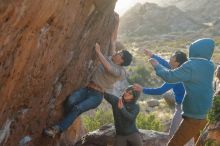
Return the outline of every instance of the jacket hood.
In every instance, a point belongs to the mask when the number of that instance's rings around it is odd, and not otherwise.
[[[215,46],[215,44],[214,40],[213,40],[209,38],[202,38],[204,39],[199,39],[192,43],[189,48],[189,58],[201,58],[209,60],[211,59]]]

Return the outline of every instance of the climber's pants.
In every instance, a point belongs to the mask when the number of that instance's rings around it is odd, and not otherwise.
[[[100,92],[90,88],[81,88],[81,89],[75,92],[69,97],[71,100],[71,110],[58,125],[61,131],[63,131],[67,129],[75,120],[80,114],[89,110],[97,107],[101,102],[103,98],[103,93]]]
[[[207,123],[207,120],[205,119],[200,120],[196,119],[189,118],[187,117],[183,117],[183,119],[179,127],[174,135],[170,140],[167,145],[168,146],[183,146],[192,138],[194,138],[195,142],[197,141],[200,134],[200,131],[203,130]]]
[[[128,146],[126,145],[133,146],[143,146],[141,138],[138,132],[136,132],[130,135],[125,136],[117,135],[116,136],[116,140],[114,146]]]

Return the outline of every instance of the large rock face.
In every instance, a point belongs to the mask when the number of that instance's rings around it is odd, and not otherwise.
[[[114,43],[118,22],[118,16],[113,12],[116,0],[16,0],[1,0],[0,5],[0,100],[0,145],[11,146],[28,144],[30,146],[61,145],[69,145],[74,142],[76,138],[80,136],[81,128],[79,120],[63,135],[55,140],[43,137],[42,132],[43,128],[56,122],[62,117],[62,103],[67,95],[87,82],[96,66],[96,55],[93,49],[95,42],[100,42],[103,53],[107,54]]]

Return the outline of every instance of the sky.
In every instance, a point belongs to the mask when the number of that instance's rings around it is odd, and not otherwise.
[[[125,12],[125,11],[129,9],[129,8],[133,6],[138,2],[142,2],[144,0],[117,0],[116,7],[115,6],[115,10],[121,17]]]

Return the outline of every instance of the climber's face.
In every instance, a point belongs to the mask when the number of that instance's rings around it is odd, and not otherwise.
[[[126,102],[128,102],[134,99],[134,98],[132,90],[125,90],[123,97]]]
[[[119,65],[123,64],[123,53],[121,52],[119,52],[117,53],[112,56],[112,60],[115,64]]]
[[[180,63],[176,61],[176,56],[174,55],[172,55],[170,59],[169,63],[172,69],[176,69],[175,68],[179,67],[179,65]]]

